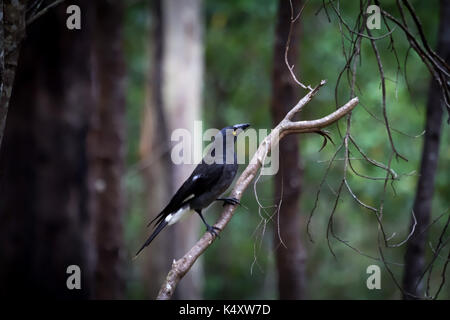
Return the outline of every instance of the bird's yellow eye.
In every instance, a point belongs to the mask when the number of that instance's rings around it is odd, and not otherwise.
[[[237,133],[234,129],[233,134],[235,137],[237,134]]]

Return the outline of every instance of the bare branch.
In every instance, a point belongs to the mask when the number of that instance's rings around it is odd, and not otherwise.
[[[288,55],[292,34],[293,28],[295,24],[295,23],[300,17],[308,1],[308,0],[304,3],[302,7],[296,17],[294,17],[294,10],[292,2],[292,0],[290,0],[291,14],[290,28],[289,30],[288,37],[285,50],[285,63],[288,68],[294,81],[300,86],[304,89],[313,90],[310,86],[306,86],[299,81],[296,77],[294,71],[293,73],[294,65],[290,65],[289,61],[288,60]]]
[[[376,58],[380,75],[381,80],[382,92],[382,105],[383,115],[391,147],[397,157],[399,157],[406,161],[407,161],[406,157],[402,156],[397,150],[394,144],[394,143],[391,132],[387,114],[386,101],[386,91],[385,78],[384,71],[379,52],[375,42],[373,39],[370,39],[371,44]],[[371,34],[369,27],[368,29],[367,27],[367,31],[370,36]]]
[[[282,138],[288,134],[314,132],[334,123],[353,110],[359,102],[358,98],[354,98],[349,101],[343,106],[334,112],[320,119],[308,121],[300,121],[292,122],[291,120],[312,98],[325,83],[325,81],[321,81],[319,85],[302,98],[286,116],[272,131],[262,142],[253,156],[249,164],[238,179],[231,193],[231,197],[241,199],[243,193],[252,181],[257,175],[259,169],[263,166],[265,157],[270,150],[279,143]],[[157,299],[167,300],[171,298],[178,283],[189,270],[195,262],[208,247],[212,244],[215,239],[210,233],[206,232],[198,242],[180,259],[173,262],[172,267],[160,289]],[[215,226],[223,231],[235,212],[236,206],[227,205]]]

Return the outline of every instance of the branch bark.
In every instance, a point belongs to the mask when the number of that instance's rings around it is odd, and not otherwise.
[[[231,193],[231,197],[241,199],[243,193],[253,179],[257,176],[258,170],[262,167],[265,157],[272,148],[277,145],[284,136],[294,133],[302,133],[315,132],[337,121],[345,115],[352,111],[359,101],[357,97],[353,98],[344,105],[332,113],[322,118],[308,121],[292,121],[293,117],[307,104],[308,104],[326,82],[322,80],[319,85],[302,98],[262,142],[253,156],[249,164],[238,179]],[[166,300],[171,298],[178,283],[189,270],[206,249],[212,244],[215,239],[208,231],[198,241],[181,259],[173,261],[172,267],[162,285],[157,297],[158,300]],[[234,214],[236,206],[227,205],[215,227],[223,230],[231,219]]]

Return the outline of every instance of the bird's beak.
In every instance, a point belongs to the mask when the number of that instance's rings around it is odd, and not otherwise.
[[[248,123],[244,123],[246,124],[238,124],[233,126],[234,130],[236,130],[240,129],[244,131],[245,130],[249,127],[250,127],[250,124]]]

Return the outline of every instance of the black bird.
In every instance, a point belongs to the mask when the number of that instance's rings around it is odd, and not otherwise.
[[[224,201],[224,205],[229,204],[236,205],[240,202],[234,198],[219,198],[231,184],[234,179],[238,169],[237,158],[235,150],[235,144],[238,134],[242,132],[251,125],[247,124],[237,124],[237,125],[225,127],[216,135],[212,144],[206,155],[175,194],[167,205],[148,225],[155,223],[156,228],[136,254],[136,256],[147,246],[148,246],[164,227],[171,225],[193,212],[197,212],[210,233],[217,236],[216,229],[219,229],[208,224],[202,214],[202,209],[207,208],[213,201]]]

